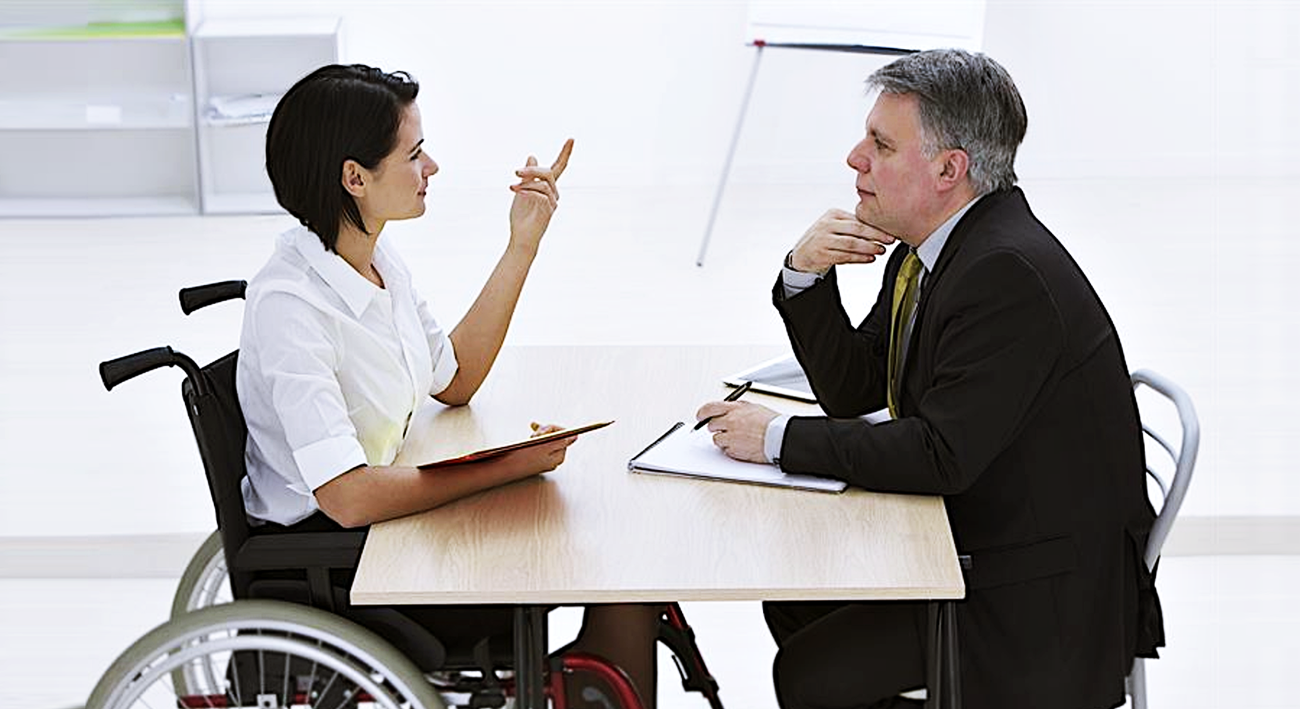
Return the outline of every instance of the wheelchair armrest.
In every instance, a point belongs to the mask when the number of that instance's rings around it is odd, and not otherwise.
[[[322,568],[329,569],[354,569],[358,563],[366,534],[365,530],[352,532],[320,532],[277,534],[248,537],[237,554],[236,566],[242,571],[251,571]]]

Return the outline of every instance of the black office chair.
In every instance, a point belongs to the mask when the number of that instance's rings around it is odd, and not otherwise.
[[[199,579],[188,568],[176,601],[186,595],[185,611],[134,644],[103,677],[88,706],[129,707],[143,694],[161,694],[177,706],[355,706],[360,702],[386,707],[390,701],[438,709],[444,704],[425,679],[426,672],[442,678],[441,690],[465,695],[471,707],[501,706],[513,689],[508,677],[499,676],[512,660],[510,637],[484,638],[470,648],[445,648],[438,638],[395,608],[351,605],[346,590],[367,532],[342,529],[322,515],[272,533],[248,526],[241,489],[247,431],[235,390],[236,350],[204,367],[165,346],[101,363],[100,375],[107,388],[162,366],[178,366],[187,374],[181,392],[200,451],[217,517],[220,546],[207,542],[196,557]],[[678,606],[668,606],[659,637],[673,652],[686,690],[704,693],[713,709],[721,709],[716,683],[708,673]],[[548,686],[554,698],[561,699],[563,674],[589,671],[607,679],[624,707],[640,707],[625,673],[600,658],[570,653],[552,660]],[[187,314],[213,303],[244,297],[245,281],[230,281],[181,290],[181,309]],[[359,659],[343,649],[339,663],[354,671],[316,672],[325,660],[321,646],[351,647],[364,653]],[[226,575],[235,603],[193,610],[194,600],[215,599],[215,575]],[[396,668],[387,682],[376,684],[374,677],[389,677],[388,663]],[[147,656],[149,671],[141,672],[139,664]],[[205,590],[196,594],[188,581]]]

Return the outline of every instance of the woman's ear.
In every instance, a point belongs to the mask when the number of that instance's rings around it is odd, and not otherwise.
[[[354,160],[344,160],[341,173],[341,183],[345,190],[355,197],[364,196],[366,183],[369,177],[367,170]]]

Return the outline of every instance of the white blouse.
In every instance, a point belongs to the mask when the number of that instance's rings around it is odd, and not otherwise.
[[[386,287],[376,287],[336,254],[325,250],[318,237],[301,226],[280,235],[272,258],[248,285],[236,378],[237,391],[249,432],[245,455],[248,473],[242,488],[247,513],[255,525],[261,519],[287,525],[299,522],[319,509],[312,491],[343,473],[362,465],[391,465],[404,438],[411,415],[428,397],[444,390],[456,375],[457,363],[450,339],[428,312],[427,305],[414,290],[405,263],[380,238],[372,260]]]

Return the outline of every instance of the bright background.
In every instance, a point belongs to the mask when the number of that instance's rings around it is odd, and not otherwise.
[[[1199,407],[1203,431],[1200,463],[1160,572],[1171,646],[1151,669],[1153,707],[1300,707],[1291,682],[1300,634],[1296,587],[1300,580],[1300,482],[1293,459],[1299,386],[1290,354],[1295,345],[1300,251],[1291,219],[1300,183],[1300,2],[1202,0],[1073,2],[989,0],[983,47],[1017,79],[1031,119],[1017,169],[1034,210],[1079,260],[1116,320],[1132,368],[1152,367],[1185,386]],[[428,149],[443,168],[431,186],[427,216],[387,227],[443,324],[454,324],[474,297],[503,246],[511,173],[530,152],[549,161],[566,136],[577,139],[562,202],[517,313],[508,344],[691,343],[782,343],[784,334],[767,294],[784,252],[825,208],[853,205],[852,175],[842,163],[870,108],[861,83],[882,59],[819,51],[767,50],[704,269],[693,264],[755,52],[745,45],[746,4],[738,2],[590,0],[586,2],[192,1],[207,17],[342,16],[344,59],[409,71],[419,79]],[[185,319],[174,304],[178,287],[254,274],[286,217],[193,217],[0,220],[0,668],[7,708],[48,709],[80,702],[117,653],[164,617],[177,575],[214,520],[191,435],[179,404],[179,372],[159,372],[104,393],[94,368],[99,361],[151,346],[171,345],[206,362],[234,347],[241,309],[232,303]],[[773,649],[754,604],[700,604],[687,610],[731,707],[773,708],[768,670]],[[840,276],[847,305],[860,316],[879,286],[879,268],[861,267]],[[88,166],[36,160],[24,166],[48,184]],[[664,689],[664,709],[699,705]]]
[[[530,151],[549,161],[566,136],[578,139],[565,194],[601,194],[617,201],[617,217],[595,227],[609,250],[585,249],[560,263],[570,281],[597,273],[620,291],[620,312],[556,322],[520,313],[511,342],[638,341],[782,342],[783,332],[765,302],[772,266],[821,210],[852,205],[851,174],[842,162],[870,107],[861,82],[883,59],[829,51],[766,50],[727,192],[760,194],[754,203],[724,199],[706,269],[692,265],[755,50],[745,45],[746,4],[739,2],[342,2],[326,0],[209,0],[198,7],[207,18],[326,14],[344,17],[343,59],[408,71],[419,80],[428,149],[440,164],[426,219],[392,227],[396,234],[456,233],[485,223],[459,196],[497,190]],[[1290,455],[1298,377],[1287,356],[1295,338],[1297,244],[1287,216],[1296,200],[1300,147],[1300,7],[1295,2],[1025,2],[990,0],[984,49],[1008,68],[1023,93],[1031,120],[1017,168],[1032,205],[1088,271],[1119,327],[1132,367],[1153,367],[1183,384],[1199,405],[1204,433],[1198,477],[1182,513],[1195,516],[1300,515],[1300,483]],[[94,362],[154,344],[117,325],[94,337],[98,325],[136,321],[149,314],[113,299],[114,290],[157,299],[157,313],[173,308],[170,293],[200,277],[165,266],[86,299],[75,293],[31,299],[30,278],[39,278],[44,291],[97,283],[118,244],[92,238],[79,255],[101,254],[79,266],[54,243],[24,237],[52,223],[0,222],[0,237],[12,257],[0,262],[3,325],[0,347],[5,382],[44,382],[37,396],[14,388],[0,396],[0,444],[6,452],[0,484],[0,536],[196,532],[209,528],[208,501],[196,480],[178,481],[174,471],[197,465],[177,411],[129,401],[137,384],[109,397],[94,382]],[[132,238],[176,262],[221,265],[229,230],[259,241],[248,257],[211,278],[251,277],[280,226],[233,227],[238,218],[198,218],[170,235],[160,220],[143,220]],[[141,422],[178,445],[97,447],[73,457],[31,443],[79,411],[90,426],[118,425],[126,441]],[[683,284],[736,283],[728,318],[656,307],[656,293]],[[497,246],[487,245],[480,270],[452,283],[430,268],[421,285],[444,320],[452,323],[470,302]],[[181,348],[187,327],[211,338],[213,354],[234,341],[235,312],[157,332]],[[618,274],[636,269],[619,249],[663,249],[663,269],[643,291]],[[42,333],[87,327],[82,352],[56,354],[40,346]],[[879,274],[869,269],[849,275],[845,289],[850,308],[865,308]],[[141,509],[140,489],[168,490],[167,510]],[[574,283],[569,294],[579,302],[603,297]],[[671,221],[642,238],[637,230],[670,213]],[[33,170],[69,170],[76,166],[35,163]],[[738,270],[750,257],[761,259],[752,273]],[[51,260],[39,274],[25,258]],[[561,219],[581,220],[576,203]]]

